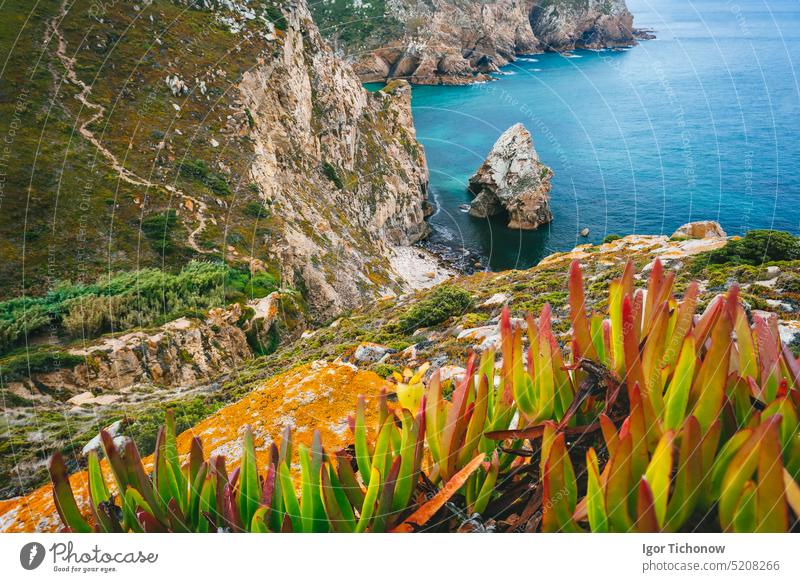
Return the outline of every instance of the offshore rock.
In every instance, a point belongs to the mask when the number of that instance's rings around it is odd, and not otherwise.
[[[551,186],[552,169],[541,163],[534,147],[532,136],[524,126],[518,123],[504,132],[497,141],[483,164],[469,180],[469,190],[475,196],[469,212],[474,217],[487,217],[506,212],[509,218],[508,227],[518,229],[535,229],[544,224],[551,222],[553,218],[549,204],[549,193]]]

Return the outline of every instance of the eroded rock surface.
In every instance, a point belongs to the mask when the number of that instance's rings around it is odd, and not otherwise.
[[[672,238],[679,239],[684,238],[689,239],[722,238],[728,237],[726,233],[718,222],[714,221],[697,221],[682,225],[672,234]]]
[[[276,224],[270,247],[289,283],[305,285],[314,315],[324,318],[386,293],[407,290],[410,281],[392,268],[393,246],[410,245],[428,233],[425,217],[428,183],[428,173],[422,146],[417,142],[411,114],[409,84],[398,81],[373,94],[365,91],[353,70],[325,45],[304,1],[285,8],[287,25],[278,57],[258,65],[244,75],[239,87],[244,105],[252,119],[251,136],[255,143],[251,173]]]
[[[637,33],[633,26],[633,16],[628,9],[624,0],[534,0],[530,16],[532,31],[545,50],[569,50],[577,48],[596,49],[635,45]]]
[[[329,7],[323,4],[311,8],[331,38],[350,55],[362,80],[373,81],[401,78],[420,84],[465,84],[490,79],[489,75],[521,55],[553,50],[560,51],[578,48],[601,48],[633,45],[638,32],[633,27],[633,18],[623,0],[488,0],[479,2],[460,0],[389,0],[383,13],[378,16],[374,7],[354,2],[348,9],[340,7],[337,15],[358,26],[361,18],[381,24],[369,28],[366,34],[343,34]]]
[[[502,134],[479,169],[469,180],[469,189],[475,197],[468,212],[474,217],[488,217],[506,212],[509,218],[508,227],[519,229],[535,229],[544,224],[551,222],[553,218],[549,205],[552,171],[540,161],[534,146],[531,134],[523,125],[518,123],[511,127]]]

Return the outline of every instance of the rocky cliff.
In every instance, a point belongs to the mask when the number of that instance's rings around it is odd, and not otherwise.
[[[550,180],[553,174],[551,169],[542,163],[534,147],[531,134],[520,122],[505,131],[498,139],[484,162],[474,175],[470,177],[468,186],[470,191],[475,197],[468,212],[473,216],[483,218],[503,213],[508,215],[508,227],[518,229],[535,229],[544,224],[551,222],[553,218],[549,203]]]
[[[464,84],[488,79],[490,73],[515,60],[517,55],[553,50],[558,51],[580,48],[600,48],[633,45],[638,32],[633,28],[633,18],[623,0],[389,0],[365,4],[351,0],[336,0],[311,6],[315,17],[325,32],[354,61],[357,72],[364,81],[381,81],[391,78],[402,78],[418,84]]]
[[[287,25],[279,57],[245,73],[239,86],[244,107],[250,112],[254,150],[251,168],[252,177],[279,226],[271,246],[286,278],[309,289],[309,300],[317,313],[332,315],[371,296],[404,288],[405,279],[392,269],[393,246],[409,245],[427,234],[425,218],[428,177],[422,146],[416,141],[410,106],[410,86],[400,80],[373,94],[364,90],[353,70],[326,48],[303,3],[287,11]]]
[[[633,17],[623,0],[534,0],[530,16],[532,31],[545,50],[567,50],[578,48],[597,49],[610,47],[627,46],[635,43],[637,32],[633,26]]]
[[[423,152],[413,133],[408,87],[400,83],[374,94],[365,91],[351,68],[333,54],[312,21],[305,1],[163,0],[99,3],[88,0],[45,0],[32,7],[22,0],[13,0],[4,7],[0,45],[9,58],[0,83],[0,133],[12,143],[0,161],[0,299],[42,293],[61,281],[92,282],[98,274],[146,267],[177,268],[192,258],[250,264],[254,271],[265,270],[303,293],[314,317],[326,318],[363,300],[409,288],[409,279],[397,270],[396,250],[424,236],[427,175]]]

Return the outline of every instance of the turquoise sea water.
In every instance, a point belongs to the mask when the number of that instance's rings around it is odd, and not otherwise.
[[[497,82],[464,87],[413,87],[413,107],[418,136],[426,149],[437,212],[431,219],[435,240],[472,249],[487,257],[493,269],[528,267],[550,252],[566,250],[587,240],[577,234],[584,227],[590,227],[588,241],[599,242],[608,234],[671,234],[677,226],[692,220],[715,219],[732,235],[754,228],[775,228],[800,233],[800,3],[796,0],[627,0],[638,27],[653,27],[658,38],[623,51],[532,55],[508,66]],[[535,233],[507,230],[502,219],[474,219],[458,208],[469,201],[466,180],[478,167],[499,135],[515,122],[523,122],[532,133],[542,161],[554,169],[551,206],[556,220]]]

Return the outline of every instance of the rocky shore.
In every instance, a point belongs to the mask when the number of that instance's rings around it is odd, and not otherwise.
[[[568,51],[581,48],[595,49],[631,46],[639,39],[652,38],[650,31],[639,30],[633,27],[633,17],[623,0],[492,0],[484,2],[462,2],[455,0],[396,0],[387,4],[386,24],[354,46],[337,36],[336,27],[330,33],[354,62],[354,68],[364,82],[405,79],[415,84],[430,84],[460,85],[489,80],[503,66],[514,61],[518,55],[539,53],[546,51]],[[351,10],[356,17],[362,9],[354,6]]]

